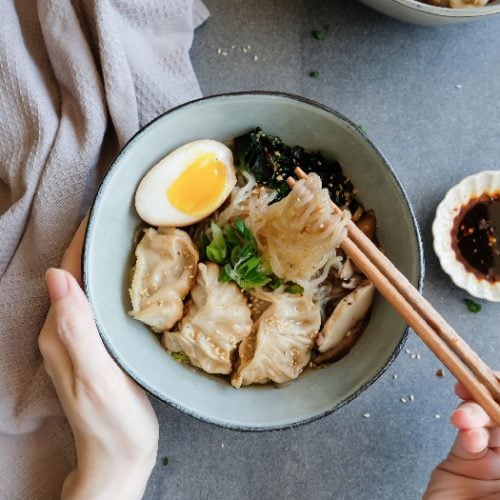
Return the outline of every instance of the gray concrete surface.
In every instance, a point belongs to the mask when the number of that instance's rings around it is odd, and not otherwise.
[[[312,98],[335,108],[362,125],[391,162],[414,204],[424,239],[426,263],[425,295],[490,364],[500,366],[500,304],[484,303],[479,315],[468,312],[462,300],[468,294],[455,287],[439,266],[431,245],[431,225],[436,206],[449,188],[465,176],[486,169],[500,169],[500,20],[452,27],[423,28],[402,24],[383,16],[352,0],[205,0],[212,17],[196,33],[191,57],[205,95],[235,90],[266,89],[286,91]],[[352,403],[324,419],[293,430],[264,433],[240,433],[201,423],[155,401],[161,432],[158,461],[144,498],[151,499],[310,499],[401,500],[421,498],[432,469],[445,455],[455,435],[447,420],[456,403],[452,377],[436,378],[435,371],[442,366],[413,333],[403,351],[383,377]],[[311,37],[311,30],[331,26],[323,41]],[[402,404],[400,398],[416,397],[413,403]],[[312,69],[320,72],[317,78],[307,76]],[[246,53],[239,49],[250,44],[251,49]],[[169,465],[161,465],[166,455]],[[420,360],[410,354],[419,352]]]

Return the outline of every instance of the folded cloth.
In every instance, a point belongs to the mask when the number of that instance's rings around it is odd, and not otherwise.
[[[48,308],[48,298],[44,283],[44,270],[59,264],[64,250],[88,206],[100,172],[112,156],[143,124],[172,107],[201,95],[189,58],[194,29],[206,19],[208,12],[199,0],[40,0],[36,2],[2,1],[0,21],[0,404],[0,499],[57,499],[65,476],[74,465],[74,452],[71,434],[51,383],[44,371],[36,340]]]

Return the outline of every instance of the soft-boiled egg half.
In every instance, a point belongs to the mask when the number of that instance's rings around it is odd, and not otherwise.
[[[135,207],[140,217],[150,225],[182,227],[195,223],[214,212],[226,200],[236,183],[232,152],[226,145],[213,140],[197,140],[176,149],[151,168],[141,181],[135,195]]]

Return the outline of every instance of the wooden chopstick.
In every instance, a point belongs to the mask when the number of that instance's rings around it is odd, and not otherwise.
[[[474,398],[486,411],[495,422],[500,425],[500,407],[496,400],[500,400],[500,383],[493,372],[430,304],[397,269],[390,261],[353,222],[349,221],[347,226],[348,234],[341,243],[341,247],[357,266],[373,283],[378,290],[458,380],[467,388]],[[307,180],[307,174],[298,167],[295,171],[299,178]],[[338,213],[342,211],[331,201],[333,211]],[[295,180],[290,177],[287,181],[291,187],[295,184]]]
[[[478,377],[488,388],[496,399],[500,401],[500,382],[493,372],[419,292],[413,286],[408,280],[353,222],[349,221],[347,227],[349,237],[359,248],[376,266],[405,298],[436,332]],[[296,167],[295,172],[300,179],[307,179],[307,174],[301,169]],[[332,201],[331,205],[335,212],[341,214],[342,212]]]

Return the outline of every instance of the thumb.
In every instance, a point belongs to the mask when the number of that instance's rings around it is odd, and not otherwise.
[[[110,358],[98,333],[88,301],[74,277],[64,270],[51,268],[46,272],[46,280],[58,335],[68,354],[74,368],[75,376],[99,373],[108,368],[110,363]]]

